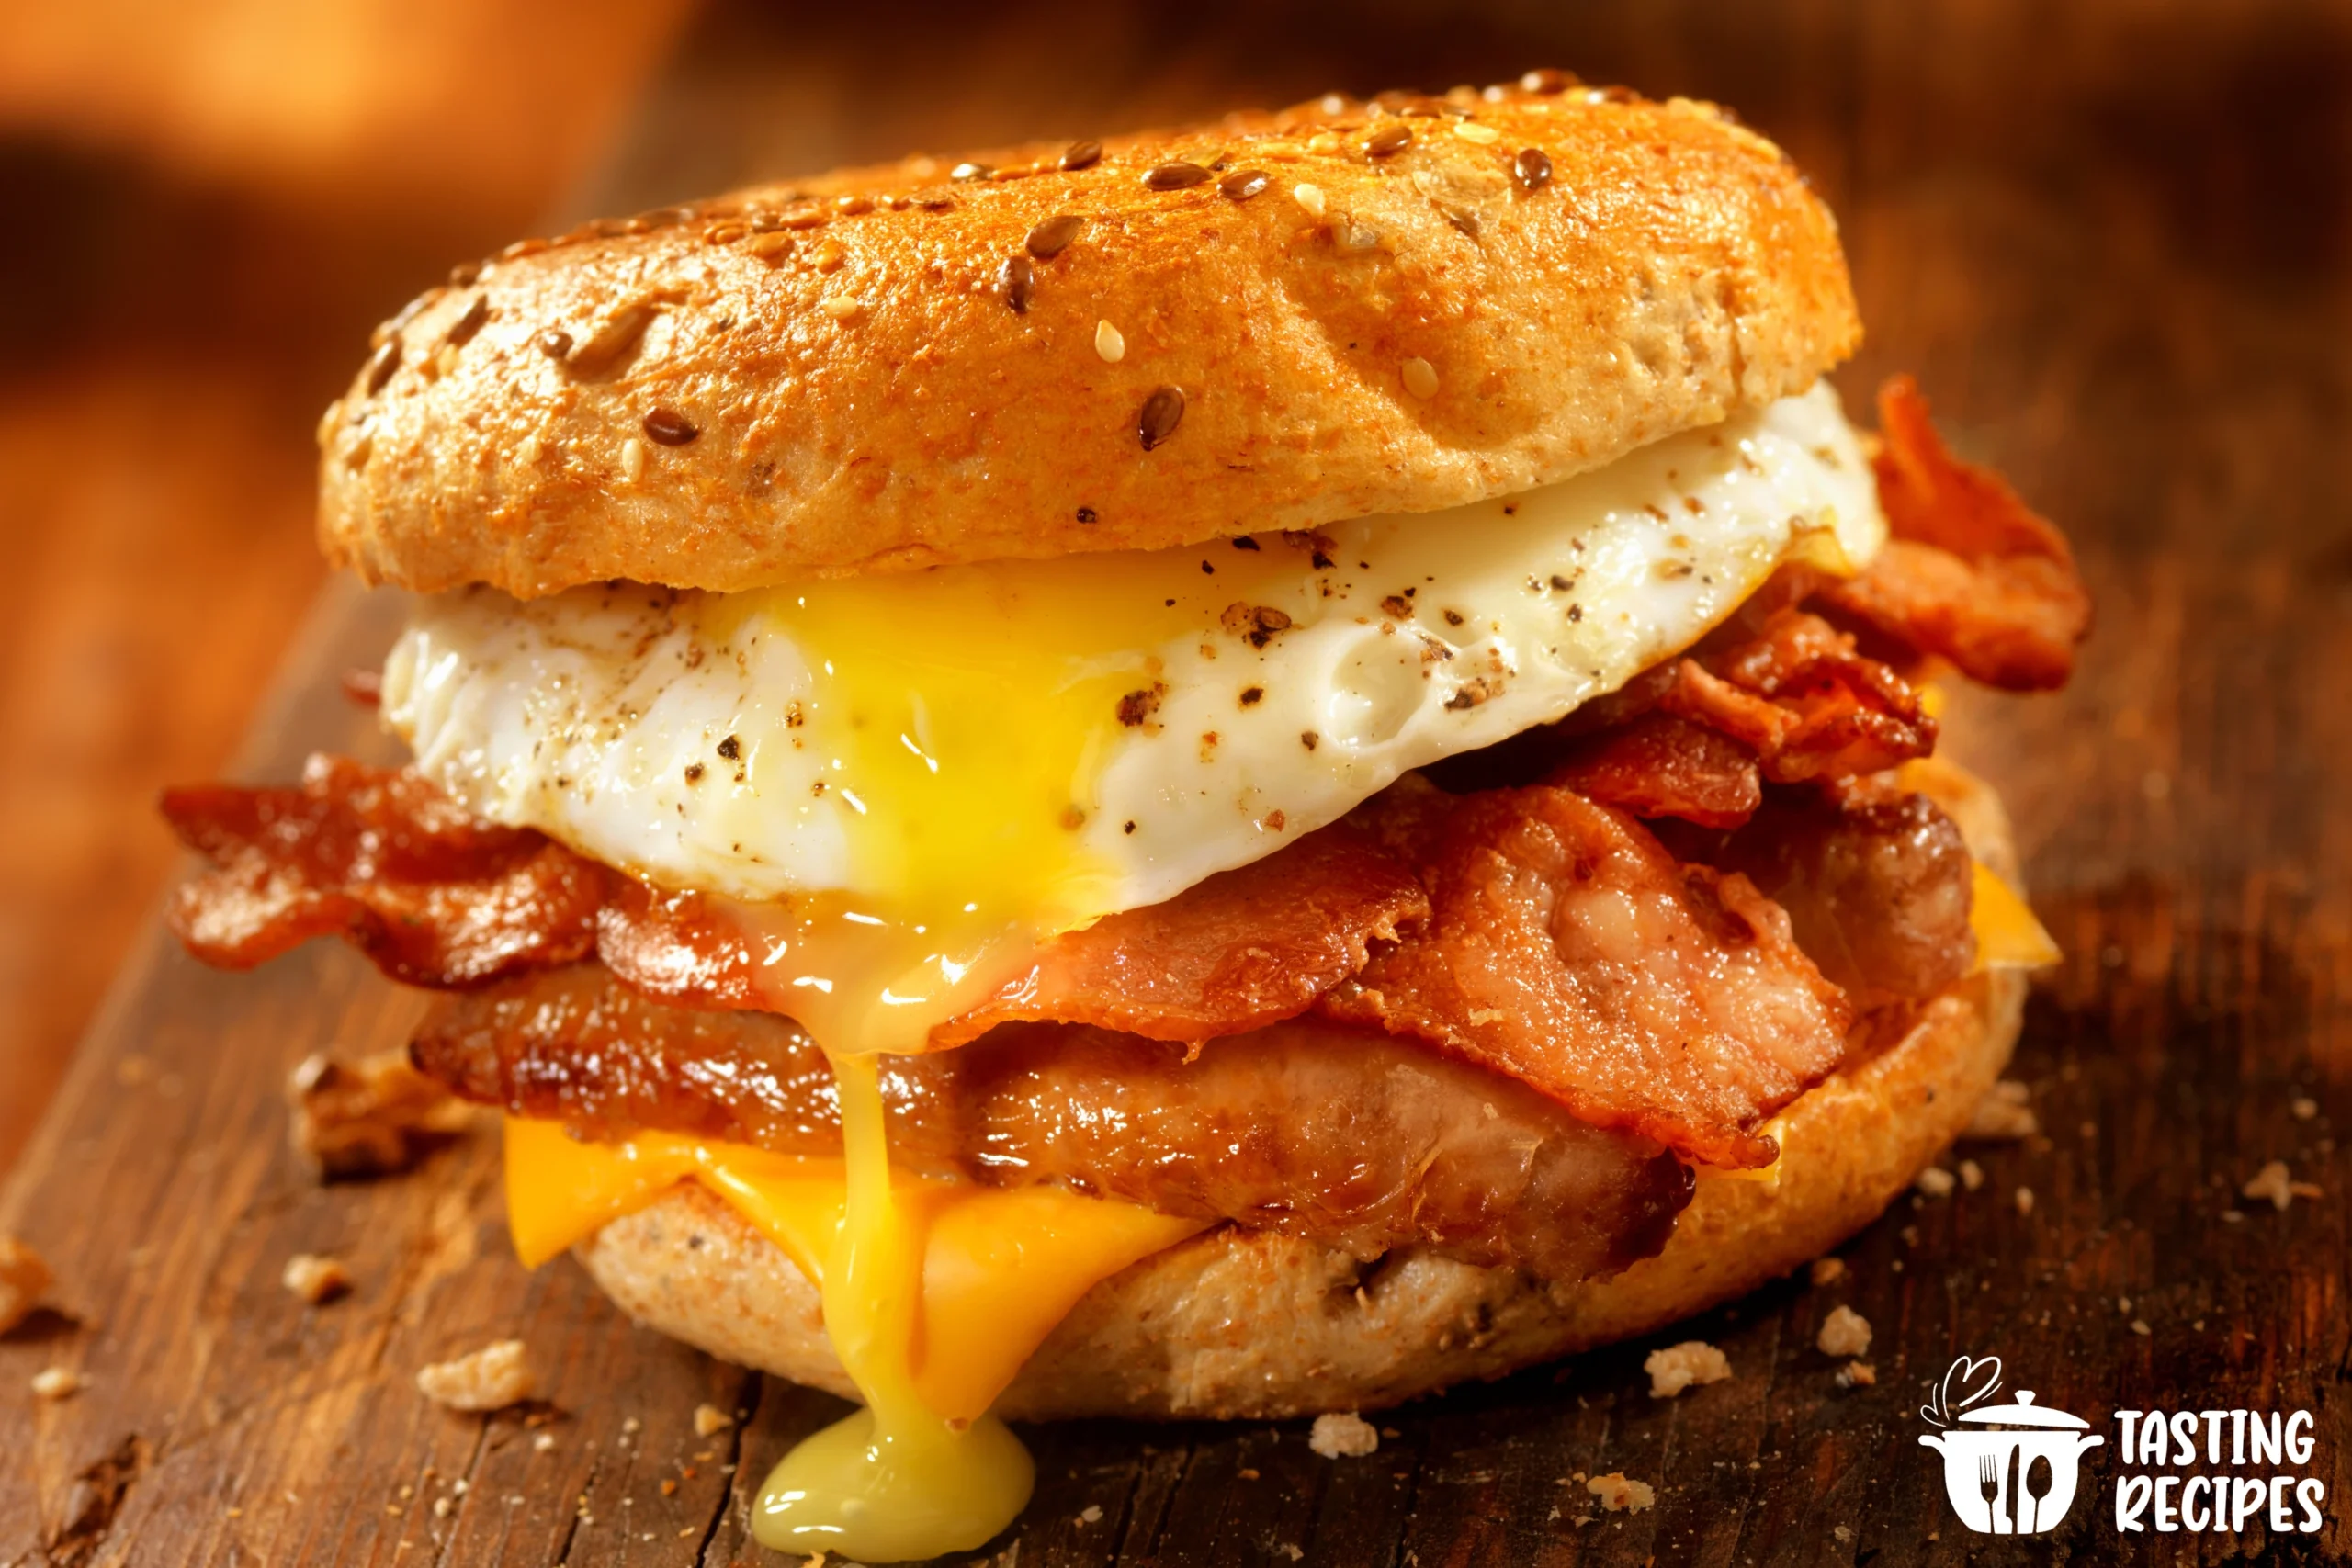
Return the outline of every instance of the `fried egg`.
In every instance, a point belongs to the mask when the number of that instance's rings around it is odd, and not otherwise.
[[[1407,772],[1560,717],[1699,638],[1789,558],[1865,563],[1885,536],[1869,466],[1828,385],[1657,443],[1566,482],[1434,513],[1365,517],[1308,533],[1222,538],[1196,547],[953,567],[719,594],[614,583],[525,603],[482,587],[423,600],[384,669],[384,715],[429,775],[481,817],[541,829],[586,854],[662,885],[758,902],[821,893],[876,919],[993,910],[1050,931],[1154,902],[1333,820]]]

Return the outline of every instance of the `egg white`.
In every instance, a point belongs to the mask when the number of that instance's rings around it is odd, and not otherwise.
[[[1645,446],[1595,472],[1510,497],[1428,514],[1376,516],[1329,526],[1313,541],[1271,536],[1133,558],[1130,579],[1159,616],[1191,615],[1180,629],[1139,613],[1144,639],[1114,657],[1089,650],[1086,673],[1151,694],[1148,715],[1105,703],[1069,783],[1069,844],[1096,868],[1093,914],[1151,904],[1339,817],[1405,773],[1557,718],[1699,638],[1791,556],[1832,540],[1858,566],[1876,553],[1885,535],[1869,466],[1826,382],[1805,394]],[[827,890],[886,900],[901,892],[860,840],[878,829],[843,747],[804,727],[805,702],[854,647],[803,647],[766,602],[618,585],[523,603],[481,588],[423,600],[384,668],[384,717],[415,750],[418,766],[481,816],[542,829],[587,854],[664,883],[756,900]],[[1049,562],[1038,591],[990,635],[1051,649]],[[1289,621],[1277,630],[1216,613],[1227,591]],[[970,788],[988,790],[986,758],[967,761]],[[1023,746],[1010,697],[1003,754]],[[722,618],[735,629],[716,658],[709,626]],[[900,644],[928,634],[912,623],[886,629]],[[1022,566],[987,568],[997,582],[1022,581]]]

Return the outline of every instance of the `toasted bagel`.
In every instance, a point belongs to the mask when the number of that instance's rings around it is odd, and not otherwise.
[[[520,243],[429,292],[378,332],[374,353],[322,423],[320,534],[328,557],[372,579],[430,592],[479,582],[530,597],[609,578],[732,592],[805,577],[1134,548],[1450,506],[1563,479],[1655,440],[1802,390],[1857,345],[1860,332],[1833,219],[1779,149],[1708,105],[1574,88],[1476,98],[1336,102],[1105,141],[1091,161],[1058,143],[856,170]]]

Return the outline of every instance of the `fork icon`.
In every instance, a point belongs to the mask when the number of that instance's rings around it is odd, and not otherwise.
[[[1978,1467],[1981,1495],[1987,1506],[1992,1533],[2011,1533],[2006,1527],[2007,1523],[1996,1504],[2001,1485],[1995,1458],[1987,1454],[1980,1456]]]

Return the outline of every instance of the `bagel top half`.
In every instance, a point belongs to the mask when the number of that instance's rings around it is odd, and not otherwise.
[[[1337,100],[1176,130],[899,164],[769,187],[520,244],[457,272],[378,331],[374,353],[322,421],[320,529],[328,557],[372,580],[432,592],[479,581],[526,598],[613,578],[729,592],[819,576],[1194,543],[1212,537],[1448,507],[1559,480],[1660,438],[1799,391],[1857,346],[1860,332],[1832,216],[1778,148],[1699,101],[1649,102],[1534,78],[1498,95]]]

